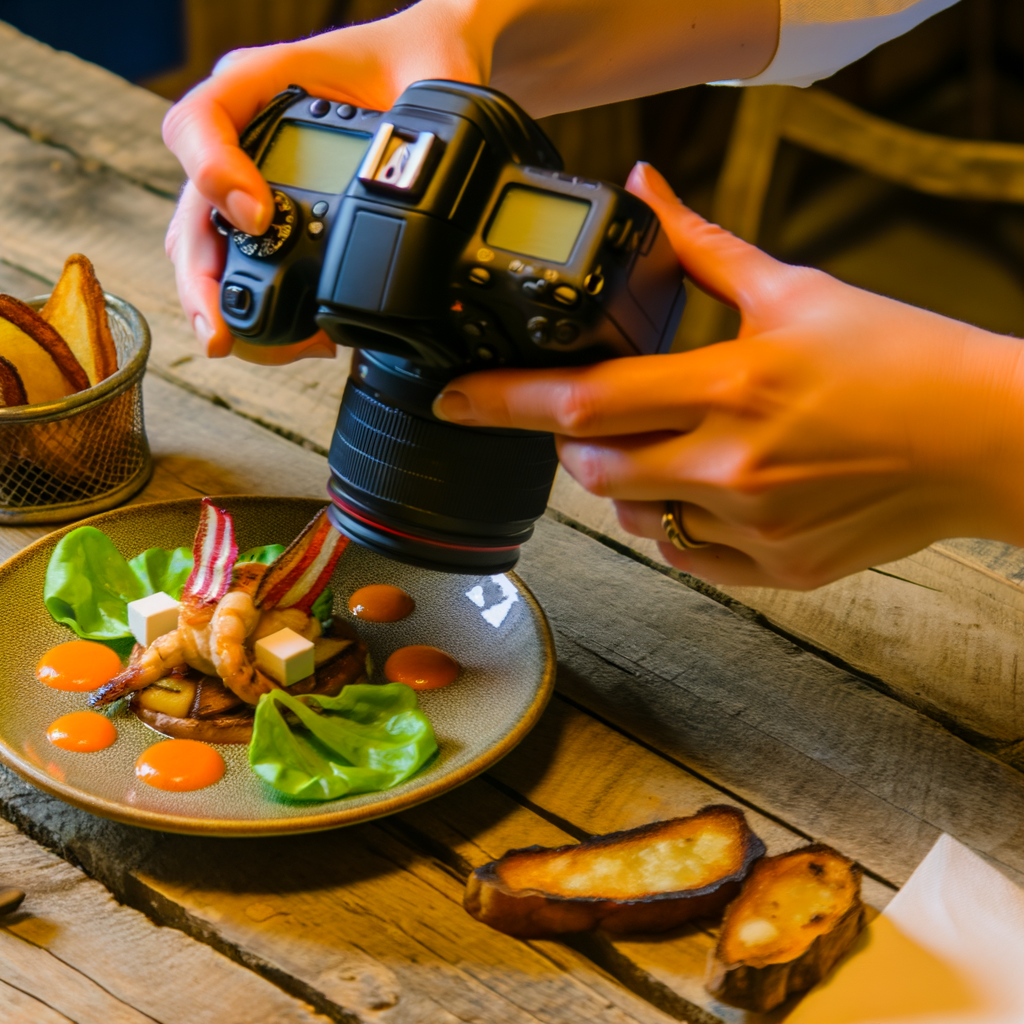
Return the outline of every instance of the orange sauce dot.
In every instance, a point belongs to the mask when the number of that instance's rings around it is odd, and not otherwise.
[[[109,648],[102,644],[90,641],[76,640],[57,645],[46,653],[37,665],[36,674],[39,681],[52,688],[67,691],[92,691],[103,685],[119,673],[122,667],[119,657]]]
[[[47,738],[54,745],[65,750],[84,752],[93,752],[107,748],[115,742],[118,734],[115,727],[105,715],[93,711],[78,711],[61,716],[51,724],[47,731]]]
[[[225,772],[225,763],[222,756],[211,746],[200,741],[184,739],[170,739],[153,744],[140,755],[136,762],[135,773],[140,780],[156,788],[168,791],[188,791],[203,788],[219,781]]]
[[[407,592],[395,586],[383,584],[376,584],[363,587],[354,592],[348,602],[349,610],[354,617],[370,622],[387,623],[399,621],[413,612],[415,608],[415,602]]]
[[[397,650],[387,660],[384,667],[384,674],[389,681],[403,683],[414,689],[421,690],[440,688],[448,685],[456,679],[460,671],[460,664],[449,655],[439,649],[425,645],[411,645]]]

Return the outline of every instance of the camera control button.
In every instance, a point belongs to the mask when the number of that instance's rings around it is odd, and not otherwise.
[[[252,305],[253,294],[249,288],[239,284],[229,284],[224,287],[222,299],[223,308],[228,312],[240,316],[247,315]]]
[[[539,316],[530,319],[527,323],[527,330],[530,340],[537,345],[545,345],[549,340],[550,323],[547,317]]]
[[[461,328],[462,332],[469,337],[478,338],[484,335],[487,326],[484,323],[475,321],[467,321],[462,323]]]
[[[338,105],[336,112],[338,117],[345,120],[348,120],[354,117],[356,113],[356,108],[348,103],[343,103]]]
[[[555,325],[553,336],[553,340],[560,344],[566,345],[571,343],[577,339],[580,333],[580,326],[571,320],[561,319]]]
[[[482,287],[486,286],[491,283],[491,273],[484,267],[480,266],[476,266],[471,268],[468,274],[469,281],[475,285]]]
[[[310,104],[309,111],[312,116],[318,118],[324,117],[329,113],[331,108],[330,103],[326,100],[319,98],[313,100]]]
[[[309,223],[307,227],[307,232],[310,237],[316,239],[324,232],[324,225],[322,221],[314,220]]]
[[[233,235],[233,240],[238,249],[246,256],[262,259],[270,257],[279,252],[294,235],[298,222],[298,210],[293,200],[285,193],[275,189],[271,191],[275,204],[275,213],[269,229],[262,236],[253,236],[236,230]]]
[[[553,296],[556,302],[564,306],[570,307],[576,304],[578,300],[578,294],[575,288],[568,285],[561,285],[554,289]]]
[[[535,300],[542,298],[546,293],[549,284],[544,279],[531,279],[523,282],[522,289],[527,296]]]
[[[324,201],[319,201],[313,205],[311,212],[316,217],[323,217],[329,210],[329,204]]]

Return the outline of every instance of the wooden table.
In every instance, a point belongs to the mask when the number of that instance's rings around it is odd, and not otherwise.
[[[512,940],[477,923],[460,909],[464,880],[471,868],[520,845],[561,843],[696,810],[711,801],[740,805],[773,853],[816,839],[834,845],[864,865],[866,899],[881,909],[944,830],[971,846],[1017,882],[1024,880],[1024,779],[1018,771],[1024,704],[1015,694],[1022,553],[978,542],[953,542],[807,596],[714,589],[651,562],[649,548],[618,533],[604,505],[561,479],[519,567],[551,618],[559,654],[558,692],[536,730],[492,771],[439,800],[376,823],[312,836],[246,841],[173,837],[117,825],[71,809],[0,770],[0,882],[27,890],[24,908],[0,929],[0,1019],[41,1024],[179,1024],[330,1021],[390,1024],[741,1021],[750,1016],[712,1002],[700,983],[715,929],[702,923],[653,940],[582,936],[562,942]],[[144,400],[157,471],[140,499],[238,492],[323,496],[327,474],[325,454],[346,372],[343,359],[270,369],[200,358],[179,309],[162,239],[179,181],[178,167],[158,140],[165,102],[75,58],[52,51],[0,25],[0,288],[24,297],[47,289],[73,250],[91,256],[106,288],[136,304],[150,320],[155,340]],[[0,529],[0,557],[16,552],[44,529]]]

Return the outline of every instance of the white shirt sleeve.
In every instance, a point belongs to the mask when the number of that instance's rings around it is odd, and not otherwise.
[[[905,33],[936,13],[952,5],[957,0],[781,0],[779,41],[774,58],[764,71],[751,79],[723,81],[711,84],[742,86],[782,84],[805,87],[855,61],[883,43]]]

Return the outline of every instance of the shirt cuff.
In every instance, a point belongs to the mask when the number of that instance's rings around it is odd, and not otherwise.
[[[773,59],[765,70],[752,78],[715,82],[709,84],[736,86],[765,85],[788,85],[806,87],[850,64],[885,42],[905,33],[958,0],[781,0],[779,42]]]

